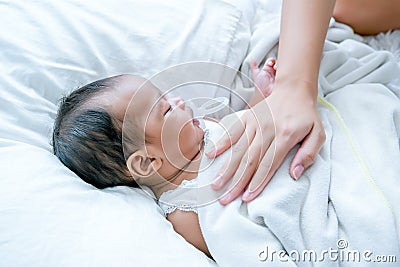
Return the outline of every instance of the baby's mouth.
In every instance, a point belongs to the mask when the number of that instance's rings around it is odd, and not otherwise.
[[[198,119],[194,118],[193,117],[192,121],[194,125],[199,127],[200,125],[200,121]]]
[[[199,127],[200,125],[200,121],[196,118],[193,117],[194,115],[193,109],[189,107],[188,108],[188,109],[191,115],[192,119],[193,126],[194,125]]]

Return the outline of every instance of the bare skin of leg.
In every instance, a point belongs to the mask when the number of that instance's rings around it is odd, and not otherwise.
[[[339,22],[345,23],[353,28],[355,32],[364,35],[376,34],[380,32],[385,32],[392,29],[400,29],[400,0],[336,0],[335,9],[334,7],[333,17]]]

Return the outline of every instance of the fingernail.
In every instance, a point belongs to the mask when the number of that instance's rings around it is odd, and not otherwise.
[[[243,195],[242,198],[242,200],[246,201],[249,200],[249,199],[252,195],[253,194],[249,191],[251,190],[246,190]]]
[[[296,181],[302,174],[304,170],[304,167],[302,165],[298,165],[294,168],[293,172],[293,176]]]
[[[217,188],[219,188],[221,186],[222,182],[222,175],[220,174],[218,174],[214,179],[212,182],[212,185]]]
[[[232,196],[229,194],[228,194],[224,196],[219,200],[221,201],[225,203],[225,204],[230,202],[232,200]]]

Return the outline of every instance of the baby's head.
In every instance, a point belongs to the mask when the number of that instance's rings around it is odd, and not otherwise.
[[[203,141],[203,131],[193,117],[192,109],[185,107],[181,98],[172,98],[168,99],[151,83],[140,77],[132,75],[120,75],[93,82],[77,90],[62,100],[54,126],[53,137],[54,154],[70,169],[87,182],[99,188],[121,185],[137,186],[137,182],[146,185],[146,178],[156,175],[167,178],[197,155]]]

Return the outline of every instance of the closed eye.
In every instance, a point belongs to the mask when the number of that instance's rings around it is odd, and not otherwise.
[[[172,107],[169,103],[168,109],[164,112],[164,116],[166,116],[171,110],[172,112]]]

